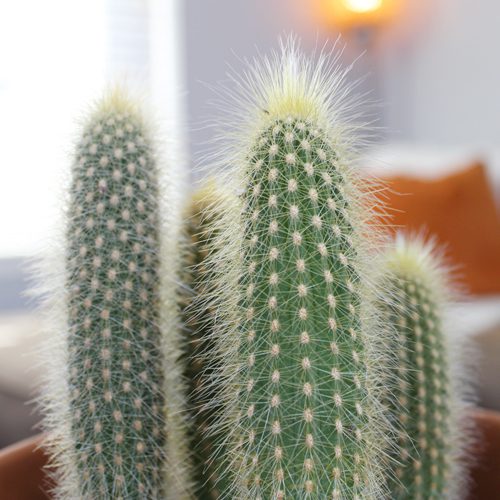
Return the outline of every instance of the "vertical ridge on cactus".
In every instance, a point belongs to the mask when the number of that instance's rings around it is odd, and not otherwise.
[[[455,499],[464,498],[466,491],[465,449],[470,443],[470,433],[465,424],[466,393],[470,385],[465,364],[457,357],[463,349],[463,341],[458,332],[454,332],[454,338],[449,338],[445,335],[443,310],[452,293],[447,273],[435,251],[432,243],[425,243],[419,238],[406,239],[400,235],[393,248],[387,250],[383,258],[384,272],[381,276],[387,295],[382,304],[385,320],[394,325],[397,333],[393,350],[398,363],[394,374],[396,391],[390,409],[400,429],[399,450],[395,464],[395,480],[391,483],[392,498],[433,499]]]
[[[230,130],[225,136],[224,160],[233,166],[229,174],[238,180],[234,188],[242,192],[240,209],[222,236],[226,249],[207,262],[215,268],[213,305],[221,326],[216,337],[224,364],[219,372],[222,381],[230,387],[225,413],[220,416],[214,430],[227,436],[213,456],[215,463],[224,453],[232,457],[230,466],[221,465],[221,472],[231,485],[221,493],[223,498],[336,498],[371,499],[383,496],[382,460],[388,445],[386,423],[381,413],[375,381],[384,367],[377,337],[378,329],[371,308],[371,282],[366,247],[372,243],[364,232],[365,204],[370,195],[358,192],[359,181],[348,165],[352,154],[353,131],[342,122],[353,110],[353,101],[345,101],[344,76],[324,53],[315,61],[306,60],[293,42],[284,47],[281,54],[251,66],[236,101],[247,105],[230,116],[242,116],[238,136]]]
[[[117,89],[98,103],[86,119],[74,154],[65,236],[62,277],[55,277],[50,321],[58,338],[46,354],[51,376],[42,401],[46,411],[45,425],[49,433],[47,442],[58,477],[57,498],[105,499],[164,498],[163,484],[166,436],[163,339],[160,327],[160,199],[157,160],[151,136],[139,108]]]

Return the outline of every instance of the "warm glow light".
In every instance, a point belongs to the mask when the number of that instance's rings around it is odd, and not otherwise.
[[[331,24],[343,30],[349,30],[358,28],[379,26],[384,24],[393,19],[397,12],[400,5],[401,0],[314,0],[319,8],[319,13],[324,22]]]
[[[354,12],[359,13],[364,13],[374,11],[382,7],[383,0],[344,0],[346,8]]]

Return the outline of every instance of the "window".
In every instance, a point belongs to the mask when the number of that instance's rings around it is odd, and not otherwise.
[[[71,156],[71,146],[78,129],[77,120],[88,104],[111,83],[124,80],[129,86],[151,97],[156,118],[171,123],[177,123],[183,108],[179,96],[181,89],[177,38],[179,26],[176,0],[43,0],[0,2],[0,257],[29,255],[35,252],[48,235],[60,209],[62,177],[67,174]],[[173,127],[175,143],[183,142],[177,127]]]

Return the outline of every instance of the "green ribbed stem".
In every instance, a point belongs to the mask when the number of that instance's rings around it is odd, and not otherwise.
[[[397,328],[397,341],[393,351],[397,359],[395,375],[397,384],[394,402],[390,410],[401,429],[399,441],[400,453],[394,457],[398,462],[395,466],[395,479],[390,484],[393,498],[423,500],[445,498],[449,491],[450,467],[454,459],[451,438],[451,400],[448,357],[442,326],[442,313],[437,289],[433,288],[433,284],[426,276],[428,272],[423,265],[409,270],[394,258],[385,278],[392,300],[384,305],[385,318]]]
[[[79,496],[85,499],[151,499],[163,497],[162,474],[165,433],[162,414],[165,403],[163,392],[163,372],[159,318],[159,229],[158,174],[152,147],[141,116],[119,98],[102,104],[88,120],[76,151],[70,195],[69,222],[67,230],[67,285],[69,292],[68,366],[72,415],[71,430],[77,471]]]
[[[355,212],[344,192],[349,188],[342,164],[324,132],[306,120],[290,117],[275,120],[259,137],[249,159],[242,220],[244,227],[243,271],[240,284],[244,298],[241,303],[242,314],[241,343],[238,357],[241,364],[240,417],[238,422],[241,440],[235,449],[236,485],[244,498],[278,499],[287,498],[369,498],[371,476],[369,459],[372,448],[369,414],[373,413],[367,387],[370,375],[366,360],[366,343],[360,311],[364,298],[360,292],[355,241],[358,237],[351,220]]]

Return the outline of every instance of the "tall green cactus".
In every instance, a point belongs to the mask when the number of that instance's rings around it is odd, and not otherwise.
[[[213,425],[218,413],[223,410],[222,404],[224,389],[223,385],[214,385],[210,383],[220,361],[216,347],[216,320],[213,309],[207,306],[206,298],[215,292],[211,289],[210,270],[205,263],[219,250],[214,244],[215,236],[221,232],[219,226],[222,206],[227,213],[234,209],[236,201],[233,195],[227,192],[211,179],[195,192],[190,199],[186,212],[184,227],[183,263],[179,296],[185,335],[183,364],[185,377],[188,382],[187,412],[190,417],[190,446],[193,468],[192,473],[196,498],[219,498],[221,480],[216,482],[217,472],[211,459],[215,438],[205,438],[207,432]]]
[[[470,384],[464,375],[465,365],[456,365],[462,340],[456,331],[453,339],[447,339],[443,327],[443,308],[450,295],[447,275],[431,245],[416,239],[406,240],[401,236],[393,248],[389,249],[383,257],[382,285],[388,292],[382,304],[384,319],[396,327],[397,335],[392,351],[397,359],[394,375],[396,391],[390,410],[400,429],[399,452],[396,457],[395,478],[391,484],[392,498],[421,500],[464,498],[466,491],[464,484],[466,475],[464,450],[469,441],[469,433],[465,425],[465,390]]]
[[[65,239],[64,280],[55,291],[63,315],[60,347],[48,353],[49,362],[55,364],[45,398],[47,409],[46,425],[49,431],[49,445],[53,452],[53,463],[58,469],[58,497],[77,499],[165,499],[163,482],[166,444],[163,340],[160,328],[160,256],[159,173],[151,137],[139,110],[121,91],[115,91],[98,103],[87,118],[74,154]]]
[[[381,458],[385,452],[387,435],[379,406],[375,383],[382,365],[377,340],[377,330],[370,308],[369,272],[366,259],[363,204],[367,195],[360,195],[356,175],[348,168],[351,134],[341,125],[342,111],[339,95],[343,95],[342,76],[323,55],[315,67],[291,45],[275,58],[256,65],[248,73],[249,82],[239,100],[249,99],[238,141],[230,130],[235,165],[229,174],[237,179],[243,205],[224,235],[226,254],[215,255],[211,264],[220,271],[214,287],[219,291],[214,307],[222,327],[216,336],[225,364],[220,371],[221,380],[231,388],[225,414],[219,417],[219,427],[227,436],[215,454],[215,461],[229,455],[231,466],[220,465],[222,474],[231,485],[221,493],[224,498],[267,499],[300,498],[373,499],[382,496]]]

